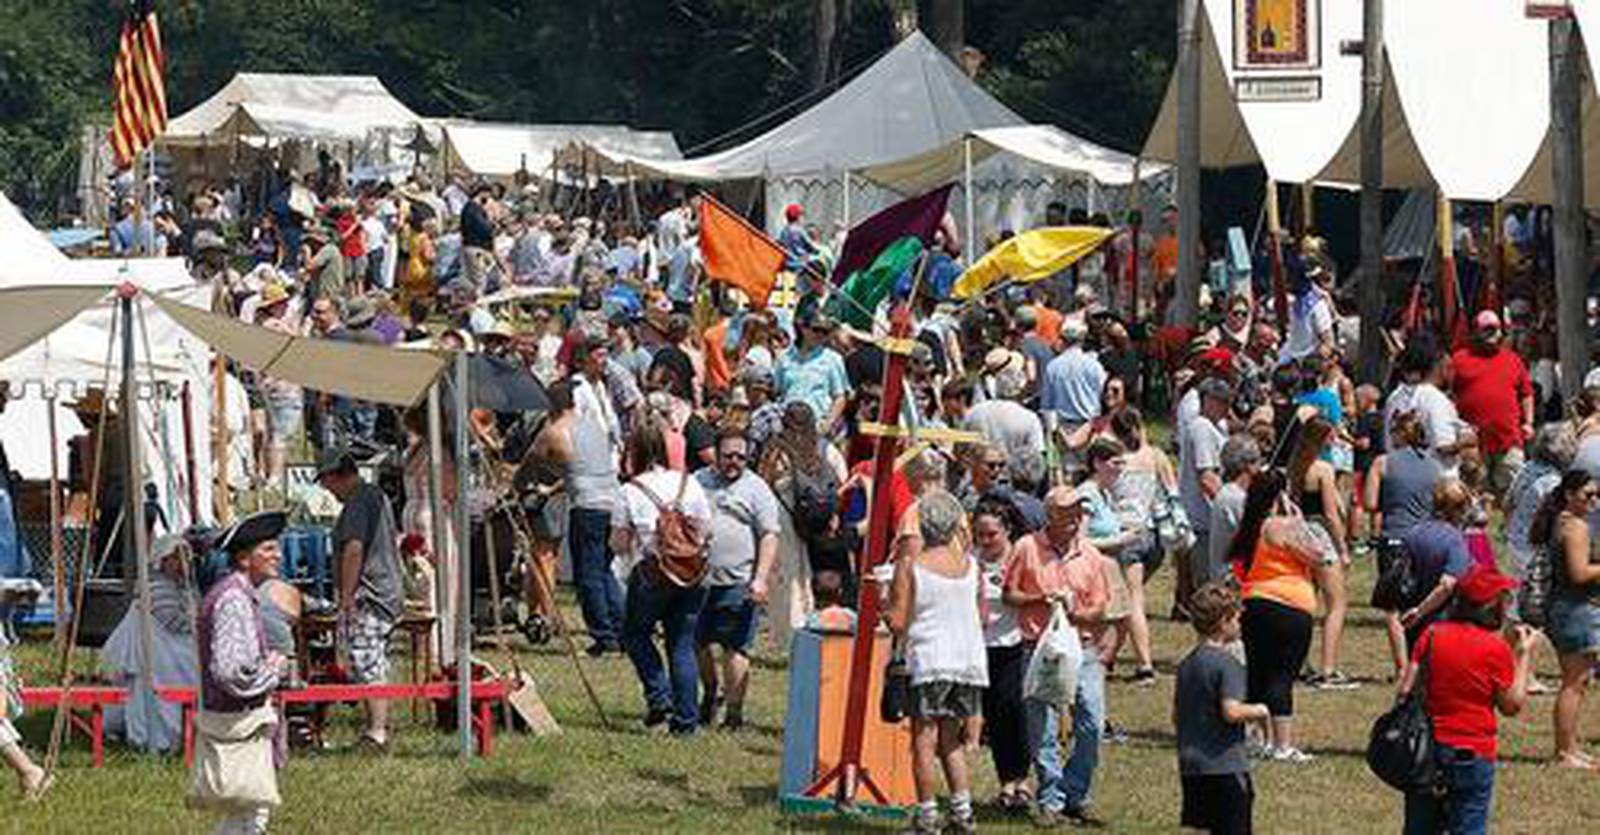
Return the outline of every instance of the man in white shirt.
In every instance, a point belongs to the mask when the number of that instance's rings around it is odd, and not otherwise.
[[[1448,355],[1437,349],[1433,339],[1423,334],[1417,334],[1401,355],[1398,366],[1403,381],[1385,401],[1384,416],[1386,447],[1393,449],[1390,432],[1397,416],[1408,411],[1418,412],[1424,430],[1426,446],[1438,461],[1444,476],[1453,477],[1458,474],[1461,450],[1477,445],[1476,433],[1460,416],[1453,401],[1442,389],[1447,369]]]

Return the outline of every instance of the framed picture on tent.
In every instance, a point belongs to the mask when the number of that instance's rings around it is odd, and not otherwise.
[[[1317,69],[1321,62],[1320,0],[1234,0],[1234,53],[1235,69],[1242,70]]]

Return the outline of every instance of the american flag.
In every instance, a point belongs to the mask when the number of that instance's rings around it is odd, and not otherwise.
[[[122,169],[131,166],[139,154],[164,132],[167,124],[167,110],[164,85],[165,54],[152,0],[130,0],[122,27],[114,72],[114,120],[110,137],[116,164]]]

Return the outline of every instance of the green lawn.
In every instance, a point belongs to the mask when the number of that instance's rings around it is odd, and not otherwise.
[[[659,832],[878,831],[889,824],[843,824],[830,819],[785,819],[775,804],[785,680],[780,659],[762,657],[755,674],[750,729],[734,734],[713,732],[683,741],[643,733],[638,689],[626,659],[585,660],[616,728],[602,731],[566,658],[548,648],[530,650],[516,638],[523,662],[536,676],[566,734],[541,740],[501,735],[493,759],[463,763],[455,757],[455,736],[405,724],[392,755],[376,759],[351,751],[296,755],[282,776],[285,805],[274,818],[274,831],[288,833],[509,832]],[[1257,826],[1269,833],[1398,832],[1401,798],[1368,774],[1361,756],[1368,725],[1390,698],[1382,631],[1373,611],[1358,607],[1347,635],[1346,670],[1373,680],[1357,692],[1298,692],[1301,734],[1319,760],[1306,766],[1264,765],[1257,770]],[[183,809],[185,774],[178,761],[113,752],[103,770],[91,770],[81,737],[66,752],[57,786],[40,806],[23,805],[9,786],[0,791],[0,833],[200,832],[210,821]],[[1128,744],[1105,746],[1095,794],[1097,808],[1113,832],[1175,832],[1179,791],[1169,723],[1170,677],[1143,691],[1117,680],[1108,694],[1112,717],[1131,731]],[[1494,831],[1504,833],[1590,832],[1600,820],[1600,776],[1559,771],[1540,765],[1550,749],[1550,697],[1534,700],[1525,717],[1502,724],[1502,749],[1510,759],[1498,782]],[[1155,626],[1159,666],[1166,673],[1191,643],[1187,627],[1158,619]],[[44,645],[30,643],[17,654],[33,681],[48,680]],[[21,724],[35,752],[43,749],[50,717],[35,713]],[[1152,584],[1152,608],[1163,613],[1170,598],[1165,571]],[[992,772],[986,754],[977,760],[980,801],[992,794]],[[1600,735],[1600,710],[1591,705],[1584,716],[1587,739]],[[1027,824],[985,819],[985,831],[1031,831]],[[347,744],[354,736],[351,710],[334,741]],[[1364,564],[1354,585],[1363,600],[1371,581]],[[1544,655],[1539,666],[1547,678],[1553,674],[1553,659]]]

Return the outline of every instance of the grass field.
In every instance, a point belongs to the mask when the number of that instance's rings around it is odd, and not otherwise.
[[[755,672],[749,728],[736,734],[709,732],[687,741],[649,735],[640,728],[641,704],[631,667],[620,656],[586,663],[616,728],[602,731],[567,660],[550,648],[530,649],[517,638],[513,641],[566,732],[547,740],[499,735],[493,759],[464,763],[455,758],[455,736],[404,723],[393,754],[376,758],[349,750],[297,755],[281,777],[285,805],[274,817],[273,831],[286,833],[539,832],[673,832],[700,833],[880,831],[892,825],[782,817],[775,802],[785,681],[781,658],[761,657]],[[1262,765],[1257,771],[1257,830],[1272,833],[1398,832],[1401,798],[1368,774],[1362,756],[1368,725],[1390,700],[1383,632],[1374,611],[1357,607],[1347,634],[1344,668],[1368,681],[1359,691],[1328,693],[1298,691],[1299,733],[1318,761],[1304,766]],[[103,770],[91,770],[81,737],[68,748],[55,789],[40,805],[24,805],[9,785],[0,791],[0,833],[154,833],[207,831],[211,822],[181,805],[186,774],[177,760],[113,752]],[[1140,690],[1117,679],[1108,692],[1112,718],[1131,732],[1128,743],[1105,746],[1095,792],[1096,808],[1113,833],[1175,832],[1179,793],[1169,716],[1171,679],[1164,674],[1155,688]],[[1522,717],[1502,723],[1502,751],[1509,761],[1497,778],[1494,832],[1557,833],[1593,831],[1600,822],[1600,775],[1559,771],[1541,764],[1550,751],[1550,697],[1539,697]],[[1188,627],[1158,618],[1154,624],[1159,669],[1166,674],[1192,643]],[[17,653],[25,675],[47,682],[45,645],[29,644]],[[49,735],[49,714],[26,716],[21,727],[36,753]],[[993,794],[992,771],[985,752],[975,760],[981,801]],[[1152,609],[1163,612],[1171,596],[1165,571],[1152,583]],[[984,831],[1032,831],[1026,822],[984,817]],[[1600,711],[1591,703],[1583,720],[1587,740],[1600,735]],[[1364,600],[1370,584],[1370,568],[1357,567],[1355,599]],[[334,741],[348,744],[355,736],[351,710]],[[1554,659],[1545,654],[1538,665],[1547,679],[1553,675]]]

